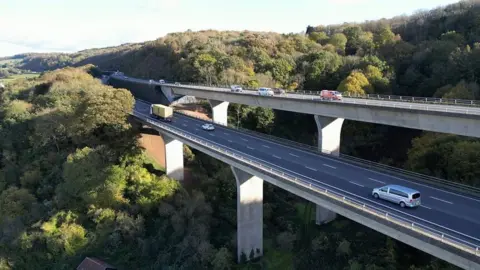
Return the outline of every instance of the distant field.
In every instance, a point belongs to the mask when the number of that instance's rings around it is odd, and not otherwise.
[[[12,75],[6,78],[4,78],[0,79],[0,82],[5,83],[5,84],[14,80],[24,78],[35,78],[39,76],[41,74],[37,73],[26,73],[24,74]]]
[[[12,63],[17,63],[23,60],[21,59],[9,59],[5,60],[0,60],[0,65]]]

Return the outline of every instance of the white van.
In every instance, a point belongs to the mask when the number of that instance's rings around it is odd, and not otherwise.
[[[420,192],[416,190],[409,188],[397,185],[388,185],[378,188],[374,188],[372,192],[373,197],[377,199],[383,199],[400,205],[402,208],[406,206],[411,207],[417,207],[421,205],[421,199]]]
[[[258,91],[259,95],[266,96],[273,96],[274,94],[274,93],[271,88],[263,87],[259,88]]]

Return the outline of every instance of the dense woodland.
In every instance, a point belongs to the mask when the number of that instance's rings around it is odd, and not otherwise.
[[[71,66],[79,66],[44,73],[40,78],[11,81],[0,97],[0,269],[72,269],[86,256],[97,256],[122,269],[412,269],[456,269],[448,264],[343,218],[320,227],[311,222],[315,206],[265,183],[264,215],[265,231],[265,255],[262,259],[241,265],[235,265],[236,199],[235,181],[229,167],[209,157],[186,148],[187,165],[195,172],[191,186],[182,186],[165,176],[162,170],[152,164],[137,143],[139,129],[128,121],[127,113],[132,109],[133,98],[127,90],[109,88],[92,77],[93,63],[102,69],[120,70],[131,76],[213,84],[240,84],[251,87],[276,86],[292,90],[307,89],[338,89],[345,92],[479,99],[480,93],[477,78],[480,72],[480,9],[475,1],[468,1],[411,16],[354,24],[307,27],[306,35],[246,32],[224,32],[210,31],[174,33],[154,41],[111,48],[86,50],[75,54],[30,54],[15,56],[21,60],[15,68],[42,71]],[[471,138],[384,126],[346,121],[342,131],[341,152],[480,187],[480,141]],[[312,116],[230,104],[229,121],[243,127],[310,144],[316,144],[316,127]]]

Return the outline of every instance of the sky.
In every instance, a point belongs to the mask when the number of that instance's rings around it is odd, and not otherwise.
[[[113,46],[156,39],[172,32],[194,31],[210,29],[221,30],[231,30],[272,31],[282,33],[297,33],[305,31],[308,25],[314,26],[388,18],[403,14],[408,15],[420,10],[426,10],[457,2],[453,0],[241,0],[234,1],[214,0],[7,0],[0,0],[0,57],[27,52],[73,52],[85,49]]]

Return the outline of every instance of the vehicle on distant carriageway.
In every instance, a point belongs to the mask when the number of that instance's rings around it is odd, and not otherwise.
[[[374,188],[372,192],[373,197],[377,199],[382,199],[393,202],[393,203],[398,204],[403,208],[406,206],[411,207],[417,207],[421,205],[420,192],[416,190],[409,188],[397,185],[388,185],[378,188]]]
[[[274,94],[274,93],[271,89],[271,88],[264,87],[260,87],[258,90],[258,94],[264,96],[273,96]]]
[[[173,108],[160,104],[152,104],[150,107],[150,115],[155,118],[165,121],[170,122],[172,121],[173,113]]]
[[[230,88],[232,92],[242,92],[243,90],[241,86],[237,85],[231,85]]]
[[[215,128],[213,124],[206,123],[202,125],[202,129],[203,129],[207,131],[213,131]]]
[[[283,95],[287,92],[283,89],[279,88],[274,88],[273,90],[274,94]]]
[[[333,90],[322,90],[320,93],[320,99],[323,100],[342,100],[342,95],[340,92]]]

